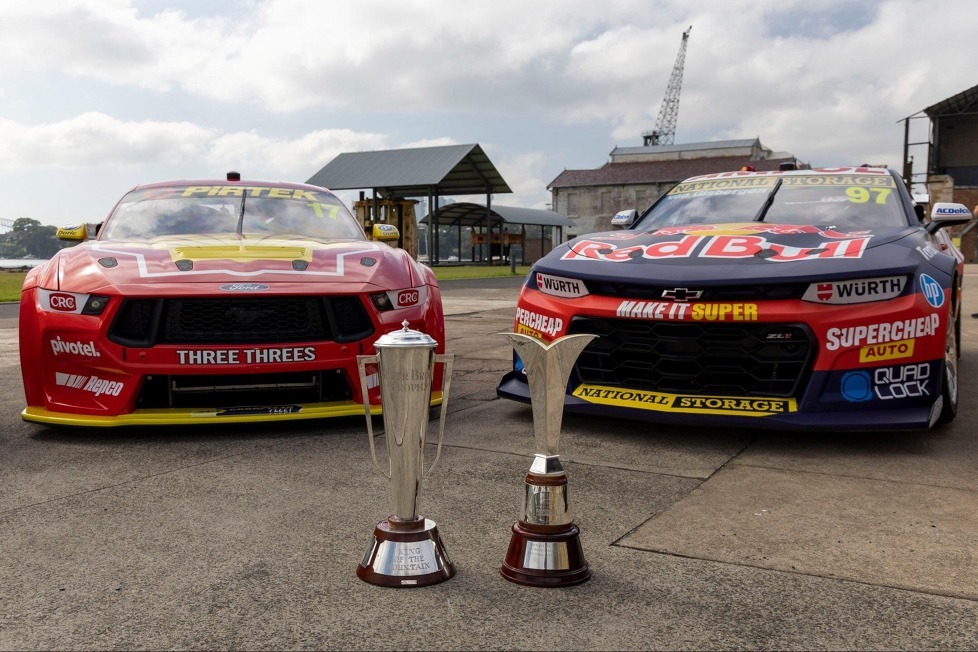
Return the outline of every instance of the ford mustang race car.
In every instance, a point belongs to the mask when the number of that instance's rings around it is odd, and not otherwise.
[[[181,181],[137,186],[122,198],[90,240],[86,226],[59,229],[59,237],[84,241],[64,250],[26,275],[20,306],[20,353],[27,406],[21,414],[26,421],[73,426],[224,423],[362,415],[364,410],[356,356],[374,354],[373,344],[382,334],[408,326],[432,336],[444,349],[444,321],[438,285],[431,270],[382,241],[399,237],[393,225],[375,224],[372,241],[338,198],[324,188],[301,184],[242,181],[235,172],[227,180]],[[375,365],[367,365],[370,406],[381,404]],[[432,392],[432,405],[441,402],[441,392]],[[433,387],[442,387],[438,370]]]
[[[625,229],[585,235],[558,247],[534,265],[520,294],[514,329],[548,343],[566,334],[597,334],[577,360],[565,394],[565,410],[671,423],[814,430],[917,429],[952,420],[958,407],[957,366],[962,278],[959,264],[939,229],[971,220],[970,211],[960,204],[936,203],[928,222],[897,174],[885,169],[860,167],[768,172],[741,171],[700,176],[679,183],[636,219],[635,210],[614,217]],[[529,403],[530,395],[521,361],[514,355],[514,367],[496,388],[499,396]]]

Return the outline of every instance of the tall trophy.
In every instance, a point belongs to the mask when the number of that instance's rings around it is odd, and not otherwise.
[[[388,480],[393,514],[376,525],[371,543],[357,570],[358,577],[366,582],[386,587],[415,587],[438,583],[451,578],[456,572],[446,553],[435,523],[418,514],[418,500],[422,481],[435,466],[441,454],[453,359],[453,355],[435,355],[437,342],[425,333],[408,329],[408,322],[404,321],[402,330],[382,335],[375,344],[378,354],[373,356],[357,356],[357,360],[373,463]],[[425,441],[435,362],[445,363],[438,445],[432,465],[425,471]],[[377,364],[389,465],[386,471],[377,460],[368,391],[367,364]]]
[[[567,382],[577,357],[596,335],[582,334],[564,336],[548,344],[527,335],[515,333],[502,333],[509,339],[524,365],[531,398],[536,454],[525,480],[525,498],[522,518],[512,526],[512,536],[508,551],[500,572],[507,580],[526,585],[548,587],[564,586],[583,582],[590,578],[591,573],[582,551],[578,528],[573,522],[567,495],[567,479],[557,451]]]

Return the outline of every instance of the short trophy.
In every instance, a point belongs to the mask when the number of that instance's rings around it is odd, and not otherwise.
[[[357,356],[359,373],[373,463],[388,480],[394,514],[376,525],[371,543],[357,570],[358,577],[368,583],[389,587],[414,587],[434,584],[450,579],[455,573],[434,522],[418,514],[418,500],[423,478],[435,467],[441,454],[453,359],[453,355],[435,355],[437,342],[426,334],[409,329],[405,320],[402,330],[383,335],[376,341],[377,356]],[[378,461],[374,440],[366,364],[377,364],[389,465],[386,471]],[[444,363],[440,429],[435,457],[429,468],[425,470],[425,442],[435,362]]]
[[[577,357],[596,335],[582,334],[564,336],[548,344],[527,335],[515,333],[503,333],[511,342],[522,362],[527,376],[531,400],[536,454],[525,480],[525,498],[522,518],[513,525],[510,545],[500,572],[508,580],[529,586],[554,587],[581,583],[590,578],[591,573],[581,547],[578,527],[574,524],[568,504],[567,479],[557,451],[568,379]]]

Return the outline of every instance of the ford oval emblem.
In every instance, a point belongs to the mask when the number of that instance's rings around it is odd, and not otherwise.
[[[238,292],[258,292],[268,290],[270,286],[256,283],[233,283],[231,284],[227,284],[220,286],[221,291]]]

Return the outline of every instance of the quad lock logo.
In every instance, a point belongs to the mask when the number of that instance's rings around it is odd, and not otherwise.
[[[862,370],[845,373],[840,382],[840,392],[847,401],[855,403],[877,399],[885,401],[894,399],[924,397],[931,395],[929,383],[931,367],[927,362],[897,367],[884,367],[875,369],[872,373]]]

